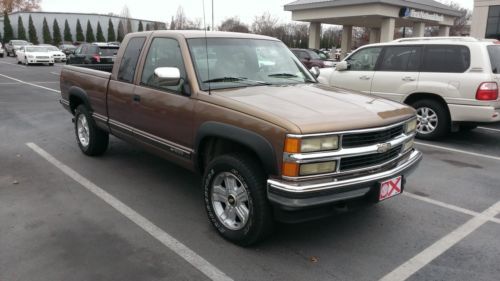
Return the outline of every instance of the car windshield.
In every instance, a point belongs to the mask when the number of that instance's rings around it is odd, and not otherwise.
[[[492,70],[493,73],[496,74],[500,74],[500,45],[491,45],[487,47],[490,59]]]
[[[12,41],[12,45],[20,46],[27,45],[28,45],[28,42],[27,41],[23,41],[15,40],[17,41]]]
[[[59,51],[59,49],[53,46],[48,46],[46,47],[48,51]]]
[[[99,51],[99,55],[104,56],[115,56],[117,54],[118,50],[118,48],[114,47],[109,48],[101,47],[100,47]]]
[[[193,39],[188,39],[188,44],[200,85],[203,90],[254,86],[263,85],[273,85],[296,84],[316,82],[310,73],[302,65],[289,49],[281,41],[251,39],[229,38],[197,38]]]
[[[26,52],[48,52],[48,51],[47,47],[39,47],[33,46],[35,47],[28,47],[26,48]]]

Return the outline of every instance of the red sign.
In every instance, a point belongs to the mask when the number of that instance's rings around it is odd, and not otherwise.
[[[402,175],[397,177],[381,183],[379,198],[379,202],[389,198],[397,195],[401,193],[402,189]]]

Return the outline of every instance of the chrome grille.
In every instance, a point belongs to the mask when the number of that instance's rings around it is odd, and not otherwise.
[[[49,56],[38,56],[35,58],[40,59],[49,59]]]
[[[340,161],[340,172],[365,168],[382,164],[391,160],[397,157],[402,149],[402,145],[395,147],[384,153],[371,154],[367,155],[363,155],[359,156],[342,158]]]
[[[342,143],[342,148],[350,148],[371,145],[388,141],[402,134],[404,130],[404,126],[398,126],[386,130],[373,132],[353,134],[347,134],[343,136]]]

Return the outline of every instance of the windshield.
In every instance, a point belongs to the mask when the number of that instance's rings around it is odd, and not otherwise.
[[[26,50],[26,52],[48,52],[48,51],[47,47],[27,47]]]
[[[490,59],[492,70],[494,74],[500,74],[500,45],[491,45],[487,47]]]
[[[46,47],[48,51],[59,51],[59,49],[53,46],[50,46]]]
[[[285,45],[279,41],[250,39],[228,38],[196,38],[194,39],[188,39],[188,44],[200,85],[202,90],[255,86],[262,85],[273,85],[296,84],[312,82],[316,82],[312,76],[302,65]]]
[[[118,50],[119,49],[115,47],[109,48],[100,47],[99,54],[99,55],[104,56],[115,56],[117,54]]]
[[[28,45],[28,42],[27,41],[23,41],[15,40],[17,41],[12,41],[12,45],[20,46],[27,45]]]

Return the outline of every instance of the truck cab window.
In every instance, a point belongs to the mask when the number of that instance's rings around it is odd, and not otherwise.
[[[181,78],[187,77],[179,44],[176,39],[164,38],[155,38],[151,45],[145,62],[141,80],[141,84],[152,87],[171,91],[180,92],[183,78],[179,84],[180,85],[172,86],[163,86],[159,84],[155,77],[154,72],[156,68],[163,67],[175,67],[179,69]]]
[[[146,38],[144,37],[137,37],[131,39],[128,44],[123,55],[118,73],[118,80],[121,81],[131,83],[133,82],[136,71],[137,64]]]

